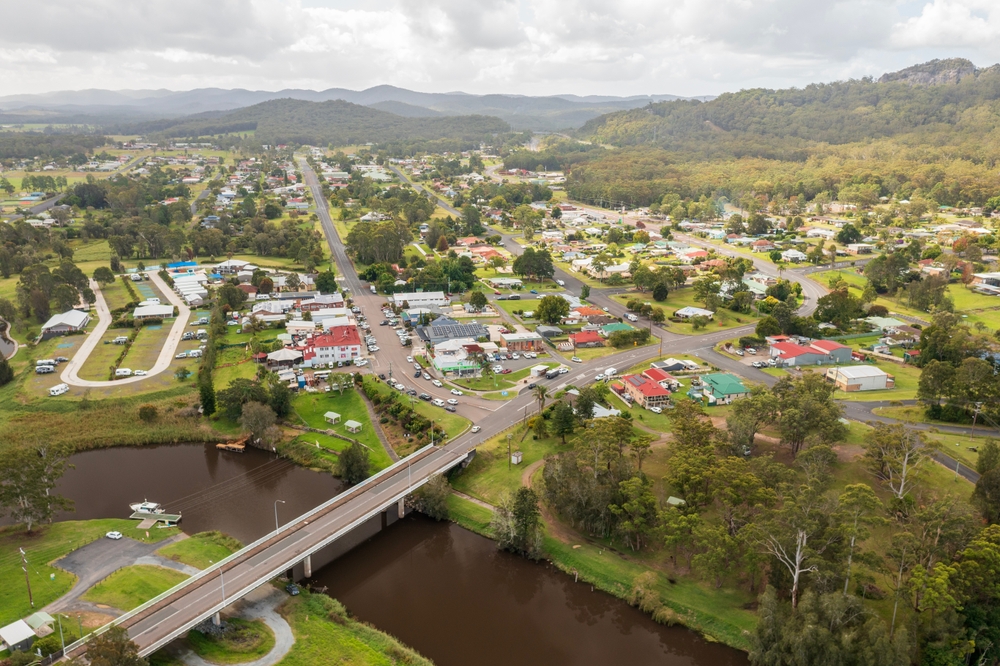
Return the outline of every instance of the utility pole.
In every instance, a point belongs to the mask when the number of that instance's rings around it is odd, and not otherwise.
[[[506,437],[507,441],[508,449],[508,472],[511,468],[511,444],[512,434],[508,433]]]
[[[976,402],[975,404],[976,406],[974,414],[974,421],[973,419],[971,438],[975,439],[975,428],[978,415],[984,403],[982,402]]]
[[[28,572],[28,563],[26,558],[26,554],[23,548],[19,548],[21,556],[22,562],[22,568],[25,574],[26,585],[29,597],[29,602],[31,607],[34,607],[32,594],[30,586],[30,582]]]

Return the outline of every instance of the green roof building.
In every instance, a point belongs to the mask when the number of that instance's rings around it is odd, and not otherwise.
[[[633,327],[623,323],[612,323],[604,326],[600,329],[603,335],[608,336],[615,332],[633,331]]]
[[[724,405],[729,404],[734,400],[747,396],[749,391],[737,376],[726,373],[717,373],[702,376],[701,380],[703,384],[703,397],[708,405]]]

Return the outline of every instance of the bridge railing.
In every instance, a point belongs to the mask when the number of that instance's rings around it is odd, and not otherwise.
[[[166,591],[65,647],[64,654],[70,654],[96,636],[135,617],[184,588],[217,572],[228,564],[241,558],[248,552],[263,545],[280,534],[281,528],[264,536],[211,566],[188,578]],[[307,520],[324,511],[345,497],[378,484],[385,477],[389,476],[409,465],[412,459],[434,447],[434,445],[428,444],[405,458],[385,468],[356,486],[346,490],[314,508],[281,526],[293,525],[302,521]]]

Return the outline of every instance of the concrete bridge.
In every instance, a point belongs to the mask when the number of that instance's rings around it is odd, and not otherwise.
[[[262,585],[292,570],[299,577],[310,577],[314,566],[318,568],[331,561],[355,544],[403,516],[403,499],[434,476],[445,472],[461,463],[468,456],[466,447],[451,449],[427,446],[363,482],[303,515],[98,630],[95,635],[115,625],[126,628],[131,639],[138,644],[141,656],[149,655],[207,619]],[[65,656],[84,655],[87,647],[85,638],[66,647]]]

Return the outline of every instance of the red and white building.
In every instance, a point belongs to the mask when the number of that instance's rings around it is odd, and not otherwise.
[[[642,375],[626,375],[621,378],[625,390],[639,406],[648,409],[652,407],[664,407],[670,402],[670,392],[658,383]]]
[[[310,344],[305,353],[305,361],[311,360],[314,367],[334,362],[349,362],[361,357],[361,340],[357,328],[353,326],[334,326],[327,333],[313,337]]]

